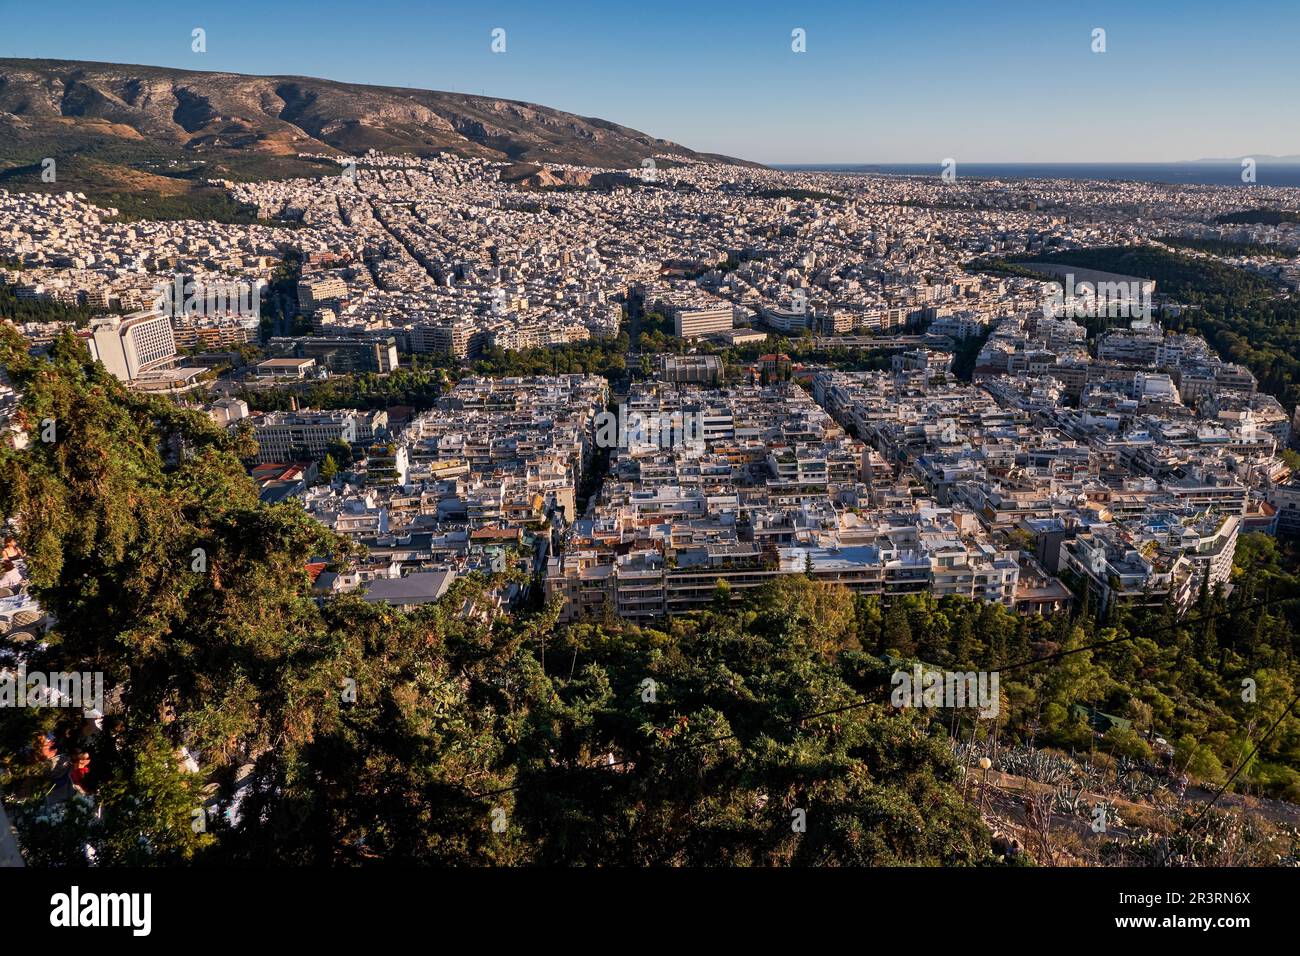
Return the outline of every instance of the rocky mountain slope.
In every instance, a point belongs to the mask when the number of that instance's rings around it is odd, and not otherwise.
[[[523,102],[447,92],[358,85],[304,77],[246,75],[76,61],[0,59],[0,141],[8,141],[0,155],[12,167],[21,160],[71,150],[102,157],[108,163],[139,154],[174,158],[291,157],[300,152],[357,153],[373,147],[390,152],[431,155],[441,150],[519,162],[577,164],[631,169],[650,156],[702,157],[687,148],[614,123]]]

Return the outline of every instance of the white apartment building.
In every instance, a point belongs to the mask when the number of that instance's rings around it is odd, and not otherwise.
[[[733,307],[729,302],[715,306],[693,309],[678,309],[674,316],[676,336],[682,338],[699,338],[730,330],[733,326]]]
[[[763,308],[762,313],[763,320],[766,325],[776,331],[786,334],[796,334],[809,327],[809,315],[806,309],[786,308],[770,306]]]
[[[176,356],[176,345],[170,321],[166,316],[154,311],[143,311],[123,318],[115,316],[95,320],[89,330],[78,333],[86,343],[92,358],[101,362],[118,380],[132,382],[143,373],[166,365]]]
[[[313,457],[323,458],[330,443],[341,440],[350,444],[359,441],[357,412],[346,410],[307,411],[294,412],[271,412],[253,421],[254,435],[258,443],[258,463],[291,461],[295,451],[305,448]]]
[[[298,283],[297,294],[300,308],[307,311],[313,309],[320,303],[347,297],[348,291],[346,283],[341,277],[332,275],[311,279],[304,279]]]
[[[410,330],[410,344],[412,352],[442,354],[457,358],[468,357],[472,349],[472,340],[475,336],[475,327],[469,322],[452,321],[444,323],[422,323],[412,326]]]

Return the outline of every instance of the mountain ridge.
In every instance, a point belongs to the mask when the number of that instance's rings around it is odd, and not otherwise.
[[[736,158],[693,151],[683,146],[601,118],[587,117],[524,101],[473,94],[349,83],[314,77],[248,74],[78,60],[0,58],[0,134],[12,142],[0,155],[0,163],[32,162],[42,147],[53,146],[55,152],[88,153],[103,145],[120,154],[152,150],[172,159],[218,156],[240,167],[253,154],[267,159],[296,157],[298,153],[359,154],[370,148],[418,156],[446,152],[519,163],[555,163],[613,168],[637,168],[651,156],[758,166]]]

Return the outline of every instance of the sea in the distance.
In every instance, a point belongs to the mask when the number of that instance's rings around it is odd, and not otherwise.
[[[1242,182],[1241,163],[1186,162],[1174,163],[958,163],[956,169],[958,177],[997,179],[1004,180],[1021,179],[1119,180],[1186,185],[1251,185]],[[796,171],[917,176],[939,175],[943,167],[939,163],[925,164],[821,164],[775,165],[777,169]],[[1300,163],[1259,160],[1256,165],[1254,185],[1300,187]]]

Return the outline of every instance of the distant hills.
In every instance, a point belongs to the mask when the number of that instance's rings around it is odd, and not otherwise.
[[[1217,158],[1204,158],[1182,162],[1201,164],[1239,164],[1243,159],[1250,158],[1258,162],[1294,165],[1300,164],[1300,155],[1284,155],[1252,154],[1248,156]]]
[[[583,117],[536,104],[467,94],[352,84],[308,77],[248,75],[78,61],[0,58],[0,186],[40,188],[40,159],[55,156],[62,188],[173,194],[207,178],[246,178],[319,175],[322,167],[298,159],[296,153],[355,154],[374,148],[393,153],[430,156],[442,151],[527,164],[562,163],[624,169],[640,167],[647,157],[666,156],[753,165],[742,160],[702,153],[603,119]]]

